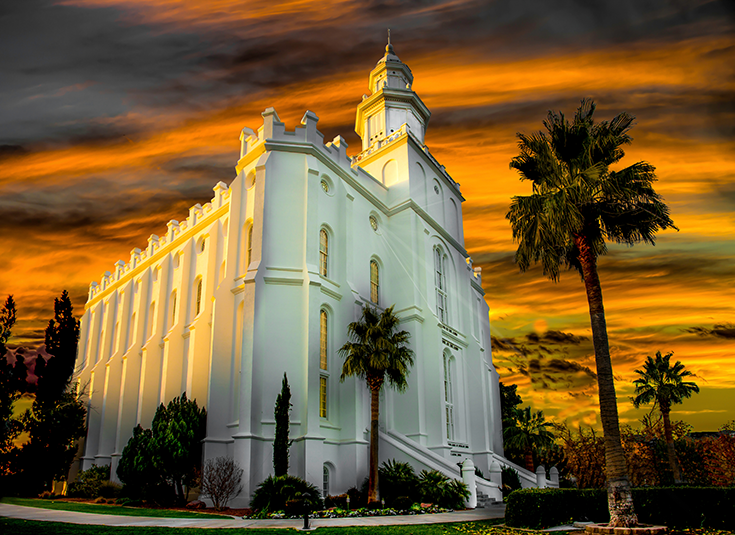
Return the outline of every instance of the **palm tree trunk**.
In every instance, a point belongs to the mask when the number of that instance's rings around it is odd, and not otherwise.
[[[375,378],[368,378],[368,383],[371,393],[371,420],[369,464],[368,504],[378,501],[378,471],[379,457],[378,453],[379,441],[379,396],[383,381],[383,377]]]
[[[534,464],[533,459],[533,455],[531,449],[527,449],[524,454],[524,461],[526,469],[530,471],[531,472],[535,472]]]
[[[597,271],[596,256],[587,237],[581,234],[575,236],[575,244],[578,250],[589,307],[597,371],[600,412],[604,436],[607,481],[608,489],[608,505],[610,516],[610,527],[629,527],[637,524],[637,517],[634,511],[631,488],[628,479],[625,455],[621,441],[616,398],[603,303],[601,287]]]
[[[667,448],[668,459],[673,473],[675,485],[681,484],[683,481],[681,470],[677,459],[674,445],[672,427],[670,419],[670,408],[661,407],[661,411],[664,425],[664,431]]]

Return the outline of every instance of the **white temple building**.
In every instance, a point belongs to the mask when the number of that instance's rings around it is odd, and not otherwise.
[[[350,159],[341,135],[325,144],[314,113],[307,111],[296,129],[288,130],[273,108],[266,109],[258,131],[242,129],[240,156],[232,182],[215,184],[212,201],[191,207],[186,221],[170,221],[161,235],[150,235],[146,249],[132,249],[129,262],[117,261],[114,271],[91,285],[82,323],[77,364],[78,382],[89,385],[88,431],[80,468],[111,463],[113,478],[121,454],[137,423],[149,428],[157,406],[184,392],[208,410],[204,457],[231,456],[245,469],[244,492],[230,505],[246,507],[256,486],[271,473],[275,401],[286,371],[292,392],[290,471],[334,495],[360,484],[367,475],[371,398],[364,382],[351,377],[341,384],[339,348],[347,341],[347,324],[360,318],[362,305],[369,302],[381,309],[393,305],[416,357],[405,394],[384,388],[381,398],[380,459],[408,461],[417,469],[437,469],[453,477],[461,477],[457,464],[469,457],[486,477],[478,480],[478,490],[499,499],[500,466],[509,464],[503,456],[498,377],[492,362],[488,313],[479,268],[474,268],[464,245],[460,187],[423,144],[431,112],[412,89],[413,74],[389,46],[369,76],[370,94],[358,105],[355,128],[362,140],[362,151]],[[525,486],[536,486],[536,475],[517,467]]]

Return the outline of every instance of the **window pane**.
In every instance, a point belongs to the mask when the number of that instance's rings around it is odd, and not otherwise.
[[[195,315],[199,315],[201,308],[202,286],[202,281],[201,277],[198,281],[197,285],[196,304],[196,310]]]
[[[320,417],[327,418],[327,381],[326,377],[320,377]]]
[[[247,269],[251,262],[252,250],[252,243],[253,227],[254,226],[250,225],[247,236],[247,259],[245,268]]]
[[[370,299],[372,303],[378,304],[379,300],[379,275],[378,264],[374,261],[370,261],[370,281],[371,285],[370,292]]]
[[[320,368],[327,371],[327,315],[326,311],[322,310],[320,314]]]
[[[328,275],[328,235],[325,229],[320,230],[320,273],[323,277]]]

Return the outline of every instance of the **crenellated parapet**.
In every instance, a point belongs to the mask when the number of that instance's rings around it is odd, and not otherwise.
[[[292,131],[287,130],[274,108],[269,107],[261,114],[263,118],[263,124],[255,131],[247,127],[243,128],[240,135],[240,159],[236,167],[238,174],[251,160],[255,154],[259,154],[263,148],[276,148],[287,149],[289,145],[294,147],[307,145],[313,147],[345,173],[365,180],[376,180],[364,170],[354,165],[354,160],[347,155],[348,144],[342,136],[337,136],[331,141],[324,143],[324,135],[316,128],[319,118],[314,112],[307,110],[298,126]]]
[[[196,232],[198,228],[203,228],[210,223],[208,216],[229,203],[231,191],[225,182],[219,182],[213,187],[214,196],[211,201],[203,205],[197,203],[189,209],[189,216],[181,222],[174,220],[168,221],[166,232],[162,235],[151,234],[148,239],[148,243],[145,249],[135,248],[131,250],[129,262],[118,260],[114,265],[113,272],[105,271],[99,283],[95,281],[89,285],[88,301],[92,300],[97,296],[135,270],[149,261],[158,253],[163,250],[174,246],[178,238],[188,231]]]

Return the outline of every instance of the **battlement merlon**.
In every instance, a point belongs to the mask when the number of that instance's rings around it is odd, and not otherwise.
[[[90,283],[87,304],[112,285],[119,281],[136,269],[151,261],[156,254],[165,249],[177,246],[176,242],[178,237],[188,230],[195,232],[211,223],[208,216],[222,207],[229,203],[231,190],[225,183],[220,181],[212,188],[215,194],[211,201],[203,205],[198,203],[189,208],[189,217],[181,222],[174,220],[167,222],[167,229],[164,235],[160,236],[152,233],[148,239],[148,244],[145,249],[135,248],[131,250],[129,263],[119,260],[114,264],[115,268],[113,273],[107,271],[102,275],[100,283],[94,281]]]
[[[256,131],[247,127],[243,128],[240,135],[240,159],[235,168],[237,175],[265,150],[266,143],[284,145],[311,145],[345,172],[362,179],[380,182],[364,170],[352,165],[352,159],[347,156],[347,143],[343,137],[338,135],[330,142],[324,143],[324,135],[316,128],[319,118],[314,112],[307,110],[304,114],[299,126],[295,127],[293,131],[288,131],[274,108],[269,107],[262,113],[263,123]]]

